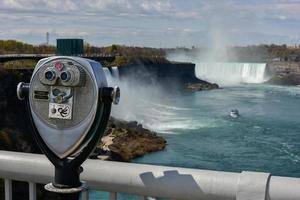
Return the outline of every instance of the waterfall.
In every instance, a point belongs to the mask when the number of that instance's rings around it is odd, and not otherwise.
[[[115,85],[119,80],[119,74],[118,67],[112,67],[110,71],[109,68],[105,67],[103,69],[107,80],[108,86],[112,86],[111,87],[115,86]]]
[[[118,67],[117,68],[116,66],[111,68],[112,70],[112,75],[114,79],[119,80],[119,72]]]
[[[196,63],[196,76],[201,79],[207,81],[225,85],[231,84],[244,83],[262,83],[266,81],[265,73],[266,69],[266,63]]]

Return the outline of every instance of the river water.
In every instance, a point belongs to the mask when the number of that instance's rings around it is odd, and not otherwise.
[[[199,78],[216,78],[223,87],[217,90],[193,92],[176,92],[171,94],[160,88],[124,81],[118,83],[121,87],[122,95],[120,105],[113,107],[112,115],[126,120],[135,120],[152,130],[156,131],[166,139],[168,144],[164,151],[149,154],[131,161],[137,163],[141,163],[192,168],[238,172],[247,170],[254,171],[269,172],[274,175],[300,177],[300,87],[277,86],[258,83],[265,81],[262,75],[265,65],[260,64],[256,66],[242,65],[236,65],[229,67],[225,64],[218,67],[229,71],[228,75],[232,74],[233,79],[228,80],[225,75],[222,81],[222,73],[210,77],[205,68],[214,69],[207,64],[197,64],[202,68],[195,71]],[[107,193],[91,192],[91,199],[107,199]],[[228,115],[232,109],[238,109],[241,117],[233,118]],[[138,199],[133,196],[122,194],[119,199]],[[242,80],[250,80],[251,83],[238,83]]]
[[[300,87],[286,87],[257,84],[242,84],[244,85],[231,86],[216,90],[191,93],[186,93],[170,97],[167,105],[151,103],[147,109],[156,110],[156,119],[147,124],[149,127],[161,133],[168,140],[168,145],[165,151],[150,154],[134,160],[134,162],[206,169],[239,172],[243,170],[247,170],[271,172],[274,175],[291,176],[300,177],[300,88]],[[240,114],[240,118],[231,118],[229,115],[231,109],[238,109]]]

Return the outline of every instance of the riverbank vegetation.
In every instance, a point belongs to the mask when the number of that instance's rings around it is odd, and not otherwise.
[[[99,55],[102,56],[114,56],[115,60],[110,63],[105,63],[108,65],[124,65],[134,63],[139,57],[150,62],[167,62],[166,56],[171,53],[183,53],[194,56],[206,56],[207,52],[212,52],[212,49],[200,47],[196,47],[188,48],[184,47],[168,48],[160,48],[140,47],[120,45],[112,44],[114,45],[103,47],[99,47],[86,43],[84,44],[84,54],[91,56]],[[225,53],[226,61],[247,62],[260,62],[279,61],[300,62],[300,45],[294,45],[294,46],[270,44],[271,45],[261,44],[262,45],[257,45],[234,47],[229,47],[222,54],[223,57]],[[14,40],[0,40],[0,55],[3,54],[56,54],[56,47],[52,45],[34,45]],[[13,67],[19,64],[13,62],[5,66],[9,67]],[[30,66],[34,63],[27,62],[21,63],[25,66]]]
[[[51,54],[55,53],[56,49],[56,47],[51,45],[34,45],[26,43],[20,41],[12,40],[0,40],[0,55],[3,54]]]

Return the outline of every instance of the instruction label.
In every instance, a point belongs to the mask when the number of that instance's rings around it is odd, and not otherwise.
[[[68,120],[72,119],[72,105],[68,104],[61,104],[53,103],[49,103],[49,118],[56,119],[64,119]]]

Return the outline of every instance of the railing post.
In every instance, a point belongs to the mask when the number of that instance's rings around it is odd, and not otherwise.
[[[84,200],[89,200],[89,190],[85,190],[81,192],[81,199]]]
[[[117,193],[115,192],[110,192],[109,196],[109,200],[117,200]]]
[[[12,180],[8,179],[6,179],[4,180],[5,186],[5,200],[12,200]]]
[[[36,200],[36,183],[30,182],[29,183],[29,200]]]

